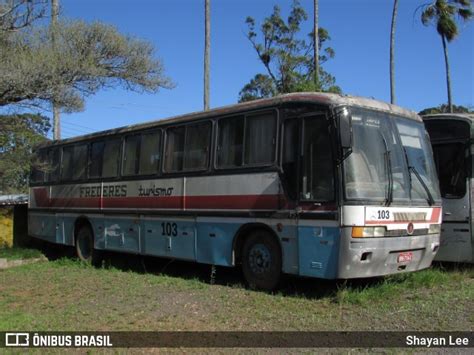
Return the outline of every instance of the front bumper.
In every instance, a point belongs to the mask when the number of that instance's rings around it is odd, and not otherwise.
[[[352,238],[350,234],[351,228],[344,228],[341,234],[341,244],[337,272],[337,278],[344,279],[373,277],[406,272],[421,270],[429,267],[433,260],[439,247],[440,239],[440,234],[434,234],[415,236],[391,237],[369,238]],[[408,261],[399,256],[410,254],[412,259]]]

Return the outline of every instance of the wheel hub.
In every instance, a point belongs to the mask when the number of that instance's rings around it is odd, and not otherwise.
[[[271,265],[271,256],[270,252],[266,246],[262,244],[256,244],[251,248],[249,255],[249,265],[252,271],[257,274],[261,274],[266,272],[270,269]]]

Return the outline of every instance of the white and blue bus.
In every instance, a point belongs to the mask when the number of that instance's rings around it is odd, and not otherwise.
[[[33,170],[30,190],[29,235],[51,242],[75,247],[79,258],[88,262],[104,250],[187,260],[219,266],[241,266],[247,282],[254,288],[270,290],[276,287],[283,273],[311,277],[330,279],[363,278],[418,270],[429,267],[438,249],[441,218],[441,200],[430,144],[421,118],[414,113],[395,106],[369,99],[318,93],[297,93],[220,108],[44,144],[36,150],[40,164]]]
[[[472,162],[474,154],[474,116],[466,114],[454,114],[447,113],[423,116],[426,128],[430,135],[437,170],[439,178],[443,209],[443,220],[440,245],[439,251],[435,259],[441,261],[474,263],[474,235],[472,222],[474,215],[472,206],[473,196],[473,176],[472,172],[473,166]]]

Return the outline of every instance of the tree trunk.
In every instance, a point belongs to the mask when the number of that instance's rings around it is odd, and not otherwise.
[[[446,72],[447,92],[448,96],[448,102],[449,112],[453,114],[453,107],[451,91],[451,81],[450,70],[448,54],[448,50],[445,36],[441,35],[443,47],[445,60]]]
[[[204,110],[209,110],[209,87],[210,65],[210,0],[205,0],[205,42],[204,65]]]
[[[314,80],[317,87],[319,87],[319,33],[318,29],[319,23],[318,25],[319,11],[318,4],[319,0],[314,0],[314,54]]]
[[[60,122],[60,109],[57,104],[53,101],[52,106],[53,104],[53,140],[57,140],[61,139]],[[59,11],[59,0],[52,0],[51,5],[51,27],[54,29],[51,31],[52,37],[52,41],[54,47],[55,45],[55,32],[54,28],[57,24]]]
[[[395,104],[396,100],[395,95],[395,61],[394,57],[395,49],[395,39],[396,25],[396,21],[398,9],[398,0],[394,0],[394,4],[393,8],[391,28],[390,43],[390,90],[391,104]]]
[[[56,140],[60,140],[61,138],[61,134],[60,115],[60,109],[58,105],[54,102],[53,103],[53,139]]]

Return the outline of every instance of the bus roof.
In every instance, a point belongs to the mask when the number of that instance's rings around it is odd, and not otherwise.
[[[422,116],[423,120],[442,119],[453,119],[465,121],[471,124],[474,122],[474,114],[462,113],[441,113],[437,114],[432,114],[424,115]]]
[[[474,114],[460,113],[442,113],[438,114],[434,114],[426,115],[422,116],[423,120],[426,121],[431,121],[444,120],[449,122],[450,121],[460,121],[465,122],[469,125],[470,129],[470,139],[474,138]]]
[[[281,95],[271,98],[262,99],[241,103],[225,106],[205,111],[194,112],[169,118],[150,121],[143,123],[126,126],[57,141],[50,141],[40,144],[38,147],[60,144],[72,143],[95,138],[105,137],[113,135],[147,129],[164,125],[183,123],[198,119],[209,118],[217,116],[243,112],[250,110],[261,109],[287,103],[303,103],[324,104],[330,106],[356,106],[386,112],[392,113],[421,122],[421,118],[414,112],[388,103],[368,98],[353,96],[328,93],[310,92],[304,92],[300,93],[293,93]]]

